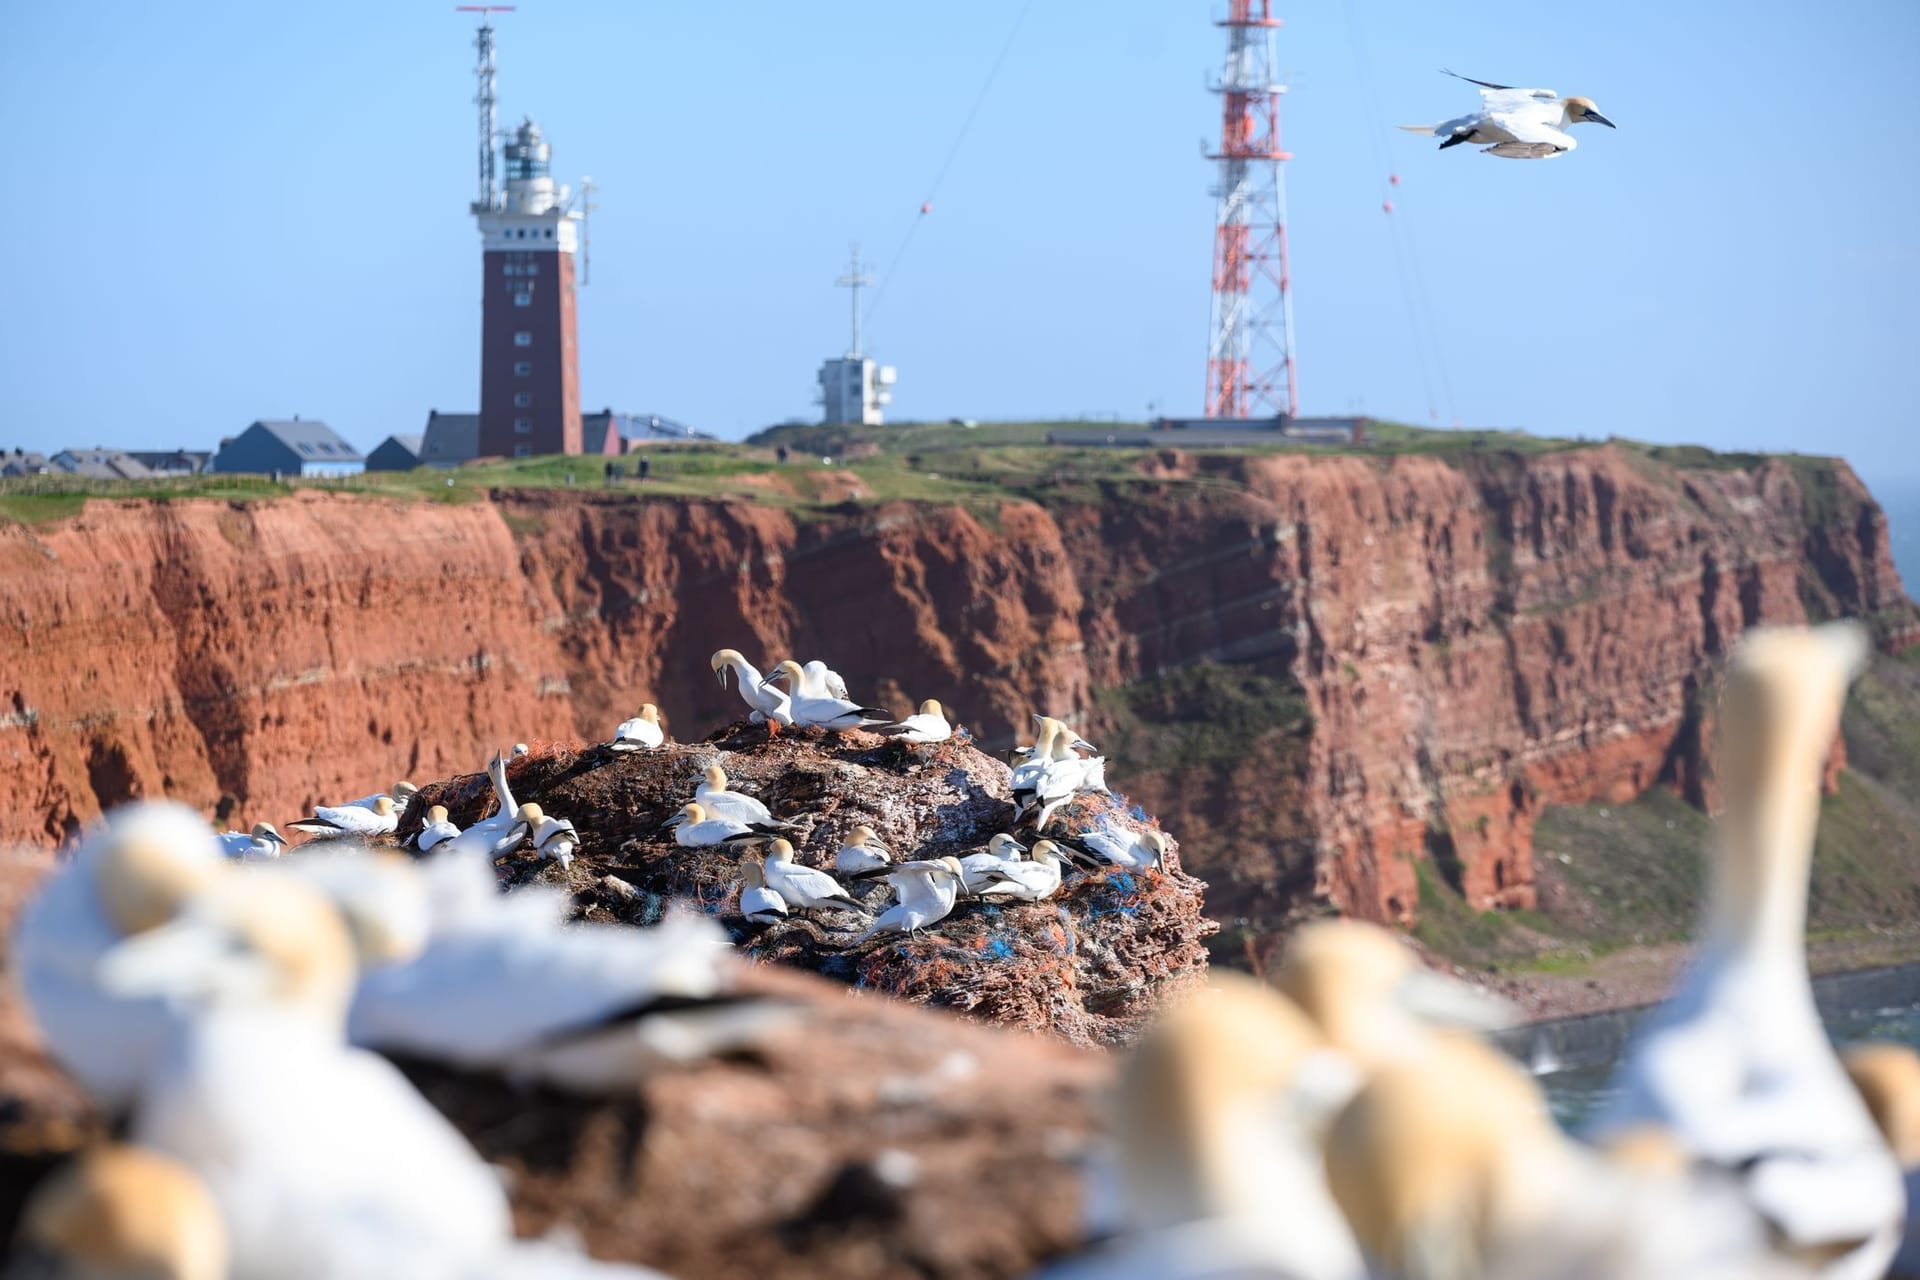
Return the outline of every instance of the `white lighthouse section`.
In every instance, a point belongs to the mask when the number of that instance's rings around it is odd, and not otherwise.
[[[554,251],[573,255],[578,250],[578,214],[565,208],[571,192],[564,186],[557,187],[550,175],[550,148],[536,123],[525,119],[504,146],[505,180],[499,203],[495,207],[475,211],[485,250]]]

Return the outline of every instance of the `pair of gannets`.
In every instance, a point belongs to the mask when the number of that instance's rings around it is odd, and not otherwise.
[[[953,911],[964,881],[964,872],[959,859],[949,856],[937,859],[910,861],[895,865],[883,876],[897,898],[895,904],[879,914],[855,945],[887,933],[913,934],[919,929],[939,922]]]
[[[489,858],[505,855],[518,849],[529,833],[530,825],[522,816],[520,806],[513,795],[507,778],[505,757],[497,755],[488,765],[487,772],[499,806],[494,814],[477,822],[445,843],[443,850],[448,853],[484,855]]]
[[[1055,811],[1082,792],[1106,792],[1104,757],[1081,757],[1076,750],[1086,746],[1068,726],[1053,717],[1039,717],[1039,736],[1029,758],[1013,770],[1009,786],[1018,811],[1016,821],[1031,821],[1035,830],[1043,830]]]
[[[1481,87],[1482,107],[1478,112],[1433,125],[1400,126],[1405,130],[1444,138],[1440,150],[1467,143],[1483,146],[1484,153],[1509,158],[1553,158],[1575,149],[1578,145],[1569,128],[1574,124],[1595,123],[1614,128],[1613,123],[1598,112],[1592,99],[1575,96],[1562,98],[1552,90],[1516,88],[1482,81],[1446,72]]]
[[[621,722],[617,727],[609,749],[615,752],[623,753],[660,748],[666,740],[658,709],[653,703],[645,703],[635,717]]]
[[[886,709],[863,706],[846,697],[844,681],[833,684],[823,666],[817,671],[789,659],[781,663],[766,678],[767,682],[787,681],[790,686],[790,714],[795,725],[820,727],[835,732],[858,728],[876,727],[892,723],[894,715]]]
[[[768,682],[758,669],[736,649],[723,649],[713,653],[709,665],[724,689],[729,673],[733,676],[738,693],[749,709],[751,722],[767,724],[770,734],[777,734],[780,728],[791,726],[794,722],[791,712],[791,698],[788,692]]]
[[[832,875],[794,862],[794,847],[784,837],[771,839],[764,861],[748,857],[741,861],[742,886],[740,894],[740,910],[743,917],[753,923],[772,923],[788,917],[790,908],[864,912]]]
[[[134,1144],[184,1165],[203,1183],[220,1213],[236,1276],[472,1277],[539,1273],[528,1264],[543,1247],[516,1243],[501,1183],[456,1130],[385,1059],[347,1044],[343,1030],[356,987],[354,948],[342,918],[325,897],[293,876],[229,870],[195,894],[174,919],[121,941],[99,963],[102,986],[126,998],[170,998],[186,1009],[166,1051],[140,1081],[128,1135]],[[608,1267],[601,1274],[642,1274]]]
[[[775,831],[795,829],[793,824],[775,818],[766,805],[756,798],[730,789],[728,776],[719,764],[706,767],[702,782],[697,785],[693,800],[709,817],[730,820],[756,830]]]
[[[739,848],[763,843],[783,828],[753,824],[733,818],[710,814],[702,803],[695,801],[687,804],[660,828],[673,831],[676,845],[689,848],[720,846]]]

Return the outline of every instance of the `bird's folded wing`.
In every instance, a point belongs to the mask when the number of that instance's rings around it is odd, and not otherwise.
[[[1482,88],[1481,93],[1487,113],[1494,114],[1537,107],[1549,103],[1557,105],[1560,100],[1557,92],[1548,89],[1510,88]]]

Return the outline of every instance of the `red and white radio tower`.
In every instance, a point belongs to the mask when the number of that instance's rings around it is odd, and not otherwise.
[[[1228,30],[1228,50],[1224,73],[1213,89],[1223,97],[1223,119],[1220,149],[1207,157],[1220,163],[1205,413],[1209,417],[1236,419],[1270,415],[1297,416],[1298,402],[1281,163],[1292,157],[1280,146],[1279,101],[1285,89],[1274,73],[1273,32],[1283,24],[1270,13],[1271,0],[1230,0],[1229,17],[1216,24]]]

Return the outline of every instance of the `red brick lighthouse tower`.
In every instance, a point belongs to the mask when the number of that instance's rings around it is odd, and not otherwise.
[[[512,457],[582,453],[575,300],[579,215],[568,208],[569,190],[556,186],[550,174],[551,147],[530,118],[506,135],[501,153],[504,180],[497,191],[494,182],[494,85],[493,28],[484,16],[477,37],[480,120],[480,196],[471,206],[483,239],[482,348],[478,450],[480,455]],[[617,433],[607,432],[610,444],[618,445]]]

